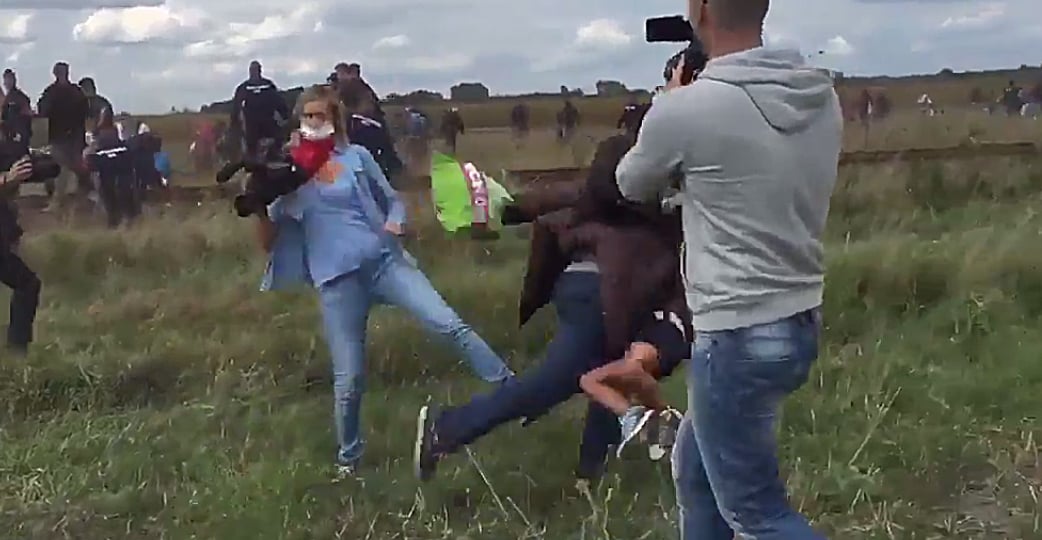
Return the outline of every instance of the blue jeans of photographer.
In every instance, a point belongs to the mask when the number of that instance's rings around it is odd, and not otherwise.
[[[682,540],[731,540],[735,535],[752,540],[815,540],[825,538],[811,529],[806,519],[789,506],[784,482],[780,477],[777,455],[776,420],[782,401],[806,382],[812,365],[817,358],[820,320],[819,309],[814,309],[771,323],[741,329],[697,333],[689,375],[689,409],[678,433],[673,453],[673,473],[676,486]]]
[[[460,351],[476,375],[488,382],[501,382],[513,374],[480,336],[448,305],[421,271],[397,253],[363,265],[360,269],[321,286],[319,290],[320,302],[326,337],[332,357],[334,386],[334,414],[338,445],[337,462],[342,465],[355,465],[361,457],[365,444],[360,431],[361,401],[365,388],[365,346],[368,317],[372,306],[379,304],[393,305],[404,309],[417,318],[427,330],[446,339]]]

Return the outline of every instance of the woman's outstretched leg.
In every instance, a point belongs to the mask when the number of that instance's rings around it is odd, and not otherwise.
[[[373,287],[375,295],[384,302],[403,308],[415,316],[428,330],[441,336],[453,343],[466,359],[477,376],[488,382],[497,383],[512,378],[514,374],[503,361],[489,346],[445,301],[422,272],[417,268],[401,259],[395,258],[380,271],[374,280]]]

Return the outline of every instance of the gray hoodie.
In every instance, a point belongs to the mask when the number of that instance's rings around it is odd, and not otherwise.
[[[734,329],[772,322],[821,305],[824,270],[822,236],[837,175],[843,128],[839,100],[828,72],[806,66],[799,51],[761,47],[712,59],[693,85],[671,91],[656,99],[644,122],[634,148],[621,161],[615,173],[623,196],[636,201],[655,200],[668,188],[670,172],[681,169],[685,178],[681,193],[685,243],[684,268],[686,288],[696,330],[711,331]]]

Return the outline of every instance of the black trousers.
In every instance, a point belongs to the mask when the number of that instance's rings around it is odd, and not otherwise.
[[[10,316],[7,337],[8,346],[17,350],[25,350],[33,339],[33,327],[38,306],[41,287],[41,282],[37,276],[24,262],[17,254],[5,248],[0,248],[0,282],[11,288],[13,292],[10,304]]]
[[[141,211],[141,204],[137,179],[132,173],[110,176],[103,176],[99,178],[99,194],[106,210],[108,225],[113,228],[124,222],[128,222],[139,216]]]

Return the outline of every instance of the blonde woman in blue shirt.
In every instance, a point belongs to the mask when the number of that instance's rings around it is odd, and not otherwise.
[[[298,101],[301,129],[294,143],[329,158],[306,184],[274,202],[256,224],[260,242],[270,257],[262,288],[269,291],[301,283],[310,284],[317,288],[327,341],[332,357],[335,399],[334,414],[339,448],[336,461],[342,475],[355,473],[365,443],[360,433],[360,409],[365,377],[365,340],[369,308],[378,303],[396,305],[414,314],[428,330],[449,339],[468,361],[473,371],[485,381],[498,384],[513,377],[513,373],[470,326],[447,304],[399,243],[405,221],[404,206],[368,150],[347,140],[341,107],[333,90],[315,86],[304,93]]]

